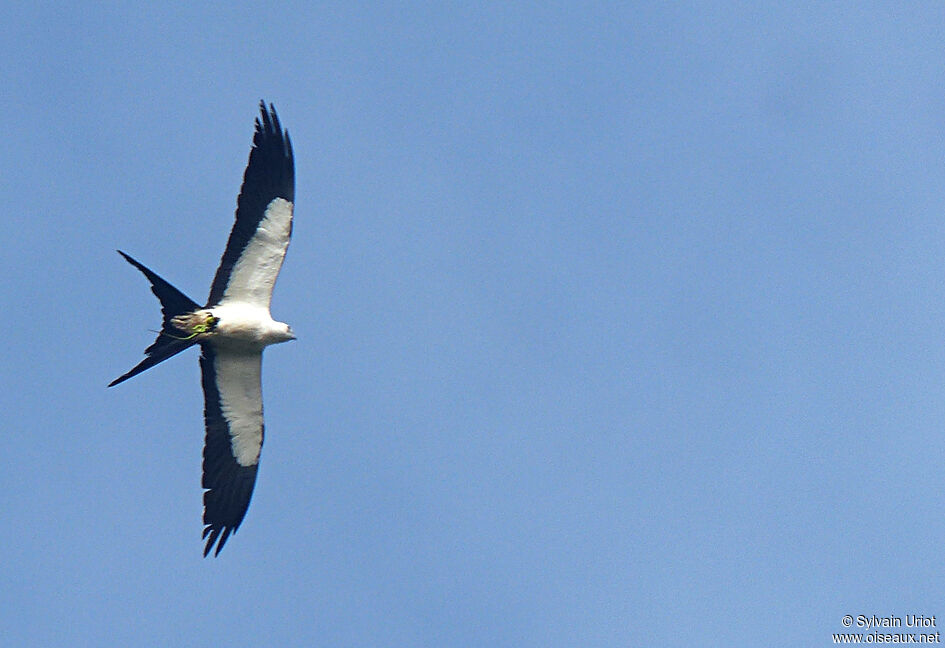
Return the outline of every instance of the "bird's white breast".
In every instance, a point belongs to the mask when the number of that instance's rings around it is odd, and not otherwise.
[[[252,347],[261,348],[267,345],[283,342],[293,337],[286,335],[287,325],[273,320],[268,308],[238,302],[220,305],[211,309],[212,314],[219,319],[213,333],[213,340],[218,346],[229,347]]]

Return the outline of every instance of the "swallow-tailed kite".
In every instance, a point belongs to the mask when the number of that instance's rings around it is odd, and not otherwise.
[[[249,159],[238,200],[235,221],[205,306],[201,307],[142,264],[119,250],[120,255],[145,275],[162,306],[163,324],[155,342],[145,350],[147,358],[108,386],[116,385],[192,346],[199,343],[206,431],[203,461],[205,557],[215,547],[216,556],[244,518],[253,491],[264,433],[261,387],[261,363],[264,346],[296,339],[290,327],[270,317],[271,294],[291,237],[294,194],[294,157],[288,133],[282,129],[274,108],[261,102]]]

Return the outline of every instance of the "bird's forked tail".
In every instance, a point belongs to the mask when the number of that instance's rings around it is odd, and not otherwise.
[[[201,307],[155,273],[128,255],[119,250],[118,252],[131,264],[143,273],[151,284],[151,289],[161,302],[163,318],[162,328],[155,342],[145,350],[146,358],[128,372],[111,382],[108,387],[116,385],[198,343],[198,335],[183,336],[180,329],[174,326],[172,319],[193,313]]]

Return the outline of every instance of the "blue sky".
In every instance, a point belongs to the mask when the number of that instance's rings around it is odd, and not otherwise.
[[[945,42],[945,7],[939,4],[622,4],[297,3],[283,6],[122,3],[93,6],[26,3],[7,7],[0,28],[0,83],[6,99],[0,170],[6,240],[0,260],[4,360],[0,365],[4,442],[0,471],[0,628],[9,646],[579,646],[828,645],[844,614],[945,616]],[[196,352],[182,355],[112,390],[104,385],[137,363],[161,319],[145,280],[113,251],[120,247],[202,302],[227,239],[260,97],[273,102],[294,140],[297,169],[296,231],[273,301],[273,315],[291,324],[300,340],[268,349],[264,365],[267,435],[256,491],[244,524],[216,560],[200,557],[202,398]]]

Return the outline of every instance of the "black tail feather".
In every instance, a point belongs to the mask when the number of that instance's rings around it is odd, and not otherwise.
[[[196,303],[155,273],[128,255],[119,250],[118,252],[131,264],[143,273],[151,284],[151,289],[161,302],[163,318],[162,329],[154,343],[145,350],[147,357],[132,369],[110,383],[109,387],[116,385],[171,357],[197,343],[196,339],[183,340],[178,337],[182,334],[171,323],[171,319],[175,316],[191,312],[200,308]]]

